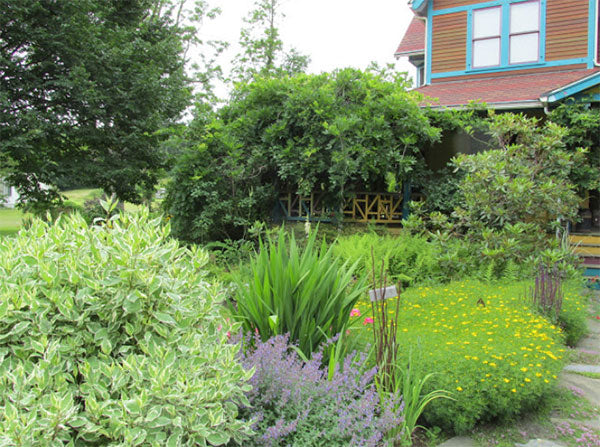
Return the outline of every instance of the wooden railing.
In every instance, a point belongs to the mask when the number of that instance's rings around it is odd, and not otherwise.
[[[343,206],[339,213],[345,222],[356,222],[365,223],[370,222],[391,224],[400,223],[403,217],[403,198],[401,194],[387,193],[361,193],[350,194],[345,198]],[[280,195],[279,204],[285,220],[298,221],[312,221],[331,222],[335,216],[335,211],[323,205],[323,195],[314,193],[307,196],[289,193]]]

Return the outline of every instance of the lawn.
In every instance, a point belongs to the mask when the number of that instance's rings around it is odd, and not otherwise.
[[[23,214],[19,210],[13,209],[4,208],[0,208],[0,236],[8,235],[16,233],[20,227]]]

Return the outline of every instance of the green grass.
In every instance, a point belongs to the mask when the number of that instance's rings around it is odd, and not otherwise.
[[[0,236],[15,234],[19,230],[23,216],[23,214],[20,210],[16,209],[0,208]]]
[[[68,200],[73,202],[79,205],[82,205],[88,200],[100,197],[102,194],[102,189],[77,189],[75,190],[70,190],[62,192]]]

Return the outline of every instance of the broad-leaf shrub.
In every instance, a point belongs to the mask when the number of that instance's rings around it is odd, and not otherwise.
[[[253,389],[246,394],[252,406],[240,408],[240,415],[248,421],[252,421],[255,434],[250,440],[244,442],[244,446],[253,447],[287,446],[308,447],[348,447],[352,446],[371,447],[386,446],[385,434],[403,421],[401,404],[393,411],[383,406],[373,383],[375,368],[365,368],[365,356],[349,355],[342,363],[342,369],[336,368],[332,378],[328,381],[328,371],[322,364],[322,352],[315,353],[311,360],[303,361],[289,343],[288,335],[278,335],[264,342],[257,338],[252,349],[242,356],[242,362],[247,369],[254,368],[256,372],[250,380]]]
[[[439,140],[440,129],[431,125],[423,109],[419,107],[420,96],[407,90],[406,81],[402,75],[385,76],[371,71],[363,72],[351,68],[329,73],[275,78],[256,78],[250,83],[238,83],[229,103],[210,118],[199,113],[189,125],[184,138],[186,150],[177,163],[172,176],[173,181],[167,186],[166,211],[173,216],[173,230],[176,237],[195,242],[242,238],[255,220],[265,220],[278,210],[277,200],[279,193],[296,192],[305,195],[315,192],[323,193],[323,203],[333,210],[339,210],[344,194],[359,191],[375,191],[396,190],[403,181],[426,169],[421,147]]]
[[[258,253],[250,262],[248,271],[243,271],[236,277],[237,291],[235,296],[236,304],[231,310],[242,323],[245,331],[258,332],[264,341],[274,335],[289,334],[292,341],[298,344],[299,349],[308,357],[326,340],[346,330],[351,310],[366,288],[364,278],[355,279],[356,264],[342,263],[324,243],[319,247],[316,242],[316,232],[312,233],[304,247],[300,248],[293,234],[288,236],[282,227],[276,240],[272,238],[268,244],[261,241]]]
[[[238,420],[236,404],[247,403],[243,393],[249,389],[245,382],[252,375],[236,361],[237,346],[228,343],[218,309],[219,291],[203,281],[203,268],[208,256],[203,251],[185,249],[168,237],[169,228],[143,214],[112,219],[107,225],[89,227],[80,215],[62,217],[52,226],[35,219],[30,228],[9,239],[0,239],[0,426],[0,444],[27,446],[92,445],[221,445],[233,439],[241,440],[249,425]]]
[[[400,360],[405,362],[411,349],[420,353],[419,365],[424,373],[436,373],[425,385],[423,392],[427,393],[436,390],[448,390],[456,400],[440,399],[432,401],[424,410],[424,417],[429,426],[436,426],[462,433],[469,432],[477,423],[509,418],[538,405],[539,399],[551,392],[563,364],[563,336],[560,330],[534,311],[525,295],[526,283],[513,283],[510,287],[473,282],[456,282],[444,286],[411,288],[402,294],[399,323]],[[362,300],[358,306],[364,314],[368,314],[370,305]],[[577,301],[576,296],[565,294],[565,305],[569,300]],[[371,340],[370,329],[367,325],[364,336]]]

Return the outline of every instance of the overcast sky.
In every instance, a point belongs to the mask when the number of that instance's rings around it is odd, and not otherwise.
[[[295,47],[302,53],[310,56],[309,72],[316,73],[346,67],[366,68],[370,62],[375,61],[381,64],[395,63],[399,71],[408,71],[413,67],[405,60],[396,62],[393,55],[412,17],[412,14],[406,0],[285,0],[284,9],[286,16],[280,30],[285,45]],[[243,24],[242,20],[252,8],[255,0],[209,0],[210,4],[222,8],[222,14],[216,19],[205,24],[202,29],[202,35],[209,38],[225,40],[231,43],[230,49],[222,56],[221,63],[228,70],[228,62],[237,52],[240,29]]]

